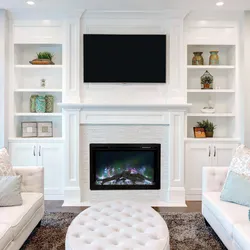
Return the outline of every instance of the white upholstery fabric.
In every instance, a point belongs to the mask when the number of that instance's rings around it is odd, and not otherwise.
[[[205,167],[203,168],[202,177],[202,192],[220,192],[222,189],[227,176],[228,168],[226,167]]]
[[[15,167],[13,168],[16,174],[22,176],[22,184],[21,191],[24,192],[31,192],[44,193],[44,171],[43,167],[37,167],[30,166],[32,167]]]
[[[66,250],[78,250],[82,249],[95,250],[100,250],[104,249],[109,250],[115,249],[126,250],[132,249],[165,250],[169,249],[169,232],[166,223],[160,215],[150,207],[130,201],[112,201],[100,203],[87,209],[78,215],[73,221],[68,229],[66,240]]]
[[[20,206],[8,207],[4,207],[0,208],[0,223],[8,224],[11,225],[13,232],[15,238],[19,233],[25,226],[31,218],[36,211],[43,205],[43,194],[39,193],[21,193],[22,198],[24,203]]]
[[[0,250],[4,249],[3,247],[10,245],[10,243],[11,243],[13,239],[13,235],[12,230],[10,225],[6,224],[0,224]]]
[[[248,216],[248,212],[249,208],[247,207],[232,203],[226,202],[220,200],[220,192],[205,192],[207,193],[203,193],[203,199],[202,201],[205,206],[209,209],[220,222],[224,228],[231,237],[233,236],[233,228],[235,224],[245,222]]]
[[[229,250],[250,250],[250,223],[248,219],[248,212],[249,208],[247,207],[232,203],[221,201],[220,198],[221,191],[228,172],[228,168],[216,167],[203,167],[203,188],[202,209],[202,213],[205,218],[209,223],[225,245]]]
[[[24,203],[20,206],[10,207],[0,207],[0,250],[19,250],[24,242],[44,215],[44,207],[43,184],[44,181],[43,176],[43,167],[19,167],[15,169],[18,175],[22,175],[24,181],[23,186],[23,190],[27,190],[27,192],[22,192],[21,195]]]
[[[233,235],[234,240],[237,244],[242,250],[249,250],[250,248],[250,222],[245,222],[247,223],[238,224],[234,226]]]

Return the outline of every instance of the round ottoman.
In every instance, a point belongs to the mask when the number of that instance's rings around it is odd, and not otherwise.
[[[169,250],[169,233],[167,225],[161,216],[153,209],[145,204],[141,204],[129,201],[111,201],[97,204],[81,212],[72,222],[68,229],[66,237],[66,250],[111,250],[115,249],[126,250],[140,249],[157,250]]]

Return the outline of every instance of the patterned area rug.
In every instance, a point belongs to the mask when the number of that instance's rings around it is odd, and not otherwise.
[[[171,250],[227,250],[212,229],[211,227],[205,225],[203,217],[200,213],[161,213],[162,216],[167,223],[170,233],[170,242]],[[46,214],[42,221],[41,226],[36,228],[27,240],[21,250],[65,250],[65,237],[68,227],[77,214],[71,213],[46,213]]]

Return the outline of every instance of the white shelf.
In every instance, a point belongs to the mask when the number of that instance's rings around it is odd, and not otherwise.
[[[216,141],[220,142],[218,141],[225,142],[239,142],[241,141],[240,138],[236,138],[222,137],[205,138],[200,138],[188,137],[184,139],[184,140],[188,142],[192,142],[196,141],[197,142],[212,141]]]
[[[15,113],[15,116],[22,116],[37,117],[53,117],[60,116],[58,117],[62,116],[62,113]]]
[[[207,90],[203,89],[205,90],[199,89],[187,89],[187,92],[190,93],[235,93],[235,90],[231,89],[209,89]]]
[[[190,69],[233,69],[236,67],[233,65],[187,65],[187,68]]]
[[[35,141],[44,142],[60,142],[64,140],[64,138],[62,137],[34,137],[30,138],[16,137],[12,137],[7,140],[10,142],[22,142],[26,141],[31,142]]]
[[[234,117],[235,115],[231,113],[211,113],[213,114],[207,113],[187,113],[187,116],[190,117]]]
[[[20,89],[22,88],[14,90],[16,92],[60,92],[58,93],[62,92],[62,89],[43,89],[45,88],[41,89]]]
[[[38,68],[44,68],[42,69],[49,68],[62,68],[62,65],[33,65],[30,64],[26,65],[15,65],[15,68],[25,68],[29,69],[33,68],[31,69]]]

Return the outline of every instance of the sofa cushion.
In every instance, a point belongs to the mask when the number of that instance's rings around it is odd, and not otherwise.
[[[43,204],[43,194],[39,193],[33,193],[29,192],[31,193],[21,193],[23,201],[23,203],[21,206],[9,207],[1,207],[0,210],[0,222],[4,224],[10,224],[13,231],[14,237],[15,239],[17,236],[31,219],[34,214]]]
[[[250,248],[250,222],[245,222],[247,223],[237,224],[235,225],[233,231],[233,236],[235,242],[239,245],[242,250],[249,250]]]
[[[250,190],[250,177],[236,173],[232,171],[228,173],[228,175],[227,179],[222,190],[221,195],[220,197],[222,201],[226,201],[235,203],[241,205],[250,207],[250,192],[247,190]]]
[[[248,212],[249,208],[247,207],[232,203],[225,202],[220,200],[220,192],[204,192],[202,198],[203,205],[205,205],[218,220],[231,237],[233,236],[233,230],[234,224],[248,222]]]
[[[12,164],[11,164],[9,155],[6,149],[5,148],[1,148],[3,149],[0,149],[0,176],[14,176],[16,175],[13,169]]]
[[[0,176],[0,207],[5,206],[15,206],[20,205],[22,204],[21,189],[21,184],[22,178],[19,174],[19,176]]]
[[[12,230],[10,225],[6,224],[0,224],[0,249],[5,249],[5,247],[9,245],[13,240],[14,239]]]

